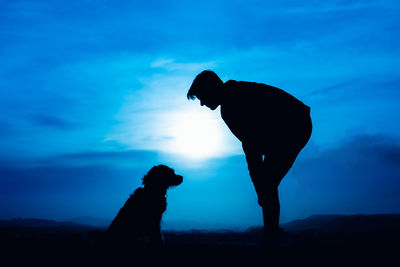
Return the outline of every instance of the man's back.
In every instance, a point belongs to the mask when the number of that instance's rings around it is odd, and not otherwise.
[[[267,150],[274,144],[285,140],[291,130],[293,130],[297,122],[309,115],[309,107],[291,95],[280,89],[275,87],[259,83],[237,81],[229,80],[224,85],[224,99],[221,105],[221,116],[235,136],[244,143],[257,145],[263,152]]]

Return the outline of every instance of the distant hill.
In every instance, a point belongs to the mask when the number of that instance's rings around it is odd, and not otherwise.
[[[17,219],[5,220],[0,220],[0,239],[7,238],[59,238],[75,236],[79,236],[81,237],[86,236],[89,231],[94,231],[100,228],[88,225],[80,224],[74,222],[64,221],[58,221],[38,219],[31,218],[27,219]]]
[[[400,214],[385,214],[371,215],[357,214],[355,215],[314,215],[302,220],[297,220],[281,225],[287,232],[301,232],[310,230],[314,230],[322,232],[336,232],[349,233],[372,232],[400,232]]]
[[[79,217],[76,217],[71,219],[70,221],[80,224],[87,225],[89,225],[101,228],[107,228],[110,224],[112,220],[110,219],[101,218],[88,216],[83,216]]]
[[[22,218],[14,218],[16,219],[6,220],[0,220],[0,228],[21,227],[32,228],[53,227],[57,227],[78,228],[82,228],[93,227],[91,226],[77,223],[68,221],[60,221],[48,220],[32,218],[20,219]]]

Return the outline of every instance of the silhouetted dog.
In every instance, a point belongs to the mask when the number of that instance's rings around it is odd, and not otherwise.
[[[161,235],[160,226],[162,215],[166,209],[167,204],[166,199],[166,195],[168,187],[176,186],[182,183],[183,177],[179,175],[175,174],[174,170],[164,165],[159,165],[151,168],[149,172],[143,177],[143,186],[136,189],[126,202],[112,222],[107,231],[107,236],[109,240],[136,245],[145,244],[162,244],[163,240]]]

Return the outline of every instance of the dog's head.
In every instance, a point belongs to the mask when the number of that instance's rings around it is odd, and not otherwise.
[[[177,186],[182,183],[183,179],[184,178],[180,175],[175,174],[174,170],[164,165],[158,165],[153,167],[152,167],[147,174],[143,177],[143,181],[142,184],[146,187],[156,187],[163,188],[167,189],[172,186]]]

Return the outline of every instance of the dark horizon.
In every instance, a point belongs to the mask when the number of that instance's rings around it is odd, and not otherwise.
[[[297,219],[287,222],[280,223],[280,228],[284,231],[300,233],[312,230],[327,232],[353,233],[362,232],[366,234],[376,231],[389,231],[393,228],[400,228],[400,213],[383,213],[379,214],[317,214],[309,216],[305,218]],[[91,223],[85,218],[73,218],[70,220],[56,220],[37,218],[11,218],[13,219],[0,220],[0,229],[15,229],[20,229],[30,228],[34,229],[58,227],[61,234],[64,227],[79,228],[81,227],[87,235],[87,231],[105,231],[108,227],[110,223],[101,224]],[[239,228],[215,228],[211,227],[201,228],[193,228],[181,229],[162,227],[162,233],[194,232],[199,233],[225,233],[262,231],[262,224]]]

